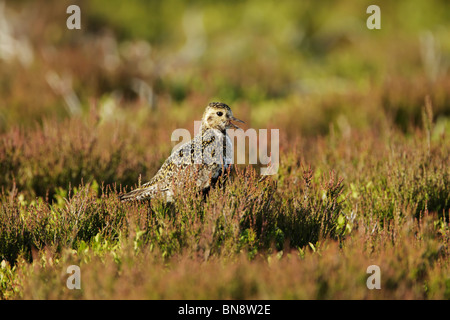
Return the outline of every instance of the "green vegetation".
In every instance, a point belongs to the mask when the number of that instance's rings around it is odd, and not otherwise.
[[[450,299],[450,164],[450,4],[446,1],[403,1],[381,3],[381,30],[366,29],[366,8],[373,2],[289,1],[178,1],[81,1],[82,30],[67,30],[65,23],[68,1],[6,1],[4,20],[10,30],[9,51],[0,51],[0,299]],[[140,203],[120,203],[116,194],[152,177],[172,149],[171,132],[178,128],[193,129],[208,102],[221,100],[231,106],[236,117],[245,120],[247,128],[276,128],[280,130],[280,165],[278,174],[261,178],[258,166],[238,165],[221,188],[212,189],[206,199],[186,187],[169,206],[158,199]],[[68,265],[81,266],[81,290],[69,290],[66,286]],[[369,265],[381,267],[381,291],[366,288]]]

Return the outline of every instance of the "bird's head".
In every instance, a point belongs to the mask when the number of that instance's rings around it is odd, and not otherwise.
[[[234,128],[238,129],[240,128],[231,121],[243,123],[245,122],[234,117],[232,112],[229,106],[223,103],[217,102],[212,102],[207,106],[202,118],[202,129],[217,129],[223,132],[227,129]]]

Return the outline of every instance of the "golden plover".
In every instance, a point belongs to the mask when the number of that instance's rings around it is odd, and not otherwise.
[[[126,194],[120,196],[120,201],[140,200],[153,198],[157,194],[162,192],[165,197],[166,201],[173,201],[174,188],[182,187],[186,179],[194,179],[199,190],[205,191],[215,184],[219,177],[222,173],[226,174],[232,163],[233,157],[233,148],[231,140],[226,130],[232,128],[240,128],[231,121],[244,123],[243,121],[235,118],[229,106],[223,103],[217,102],[212,102],[207,106],[202,118],[201,126],[198,134],[190,141],[177,148],[166,160],[152,179],[148,182]]]

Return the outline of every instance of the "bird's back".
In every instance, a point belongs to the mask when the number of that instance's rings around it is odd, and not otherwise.
[[[189,179],[189,181],[194,180],[196,188],[200,191],[207,189],[214,184],[222,173],[226,173],[232,161],[232,145],[231,140],[227,134],[219,130],[211,129],[203,130],[190,141],[176,149],[166,160],[152,179],[136,189],[120,197],[121,201],[140,200],[154,197],[157,193],[163,193],[167,201],[171,201],[174,193],[175,188],[183,187]]]

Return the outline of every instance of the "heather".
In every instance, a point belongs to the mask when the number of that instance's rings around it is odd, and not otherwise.
[[[339,4],[289,1],[201,2],[168,1],[160,2],[132,1],[126,2],[97,0],[79,3],[83,13],[82,30],[75,31],[65,28],[67,1],[6,1],[0,12],[8,25],[11,53],[0,52],[0,299],[450,299],[449,249],[450,179],[450,78],[449,5],[446,1],[382,3],[382,30],[370,31],[365,25],[367,1],[357,6],[345,0]],[[172,204],[157,198],[151,201],[120,203],[118,194],[150,179],[172,150],[171,132],[179,127],[194,131],[194,120],[199,120],[206,104],[214,100],[230,104],[236,117],[246,121],[244,129],[280,129],[280,165],[276,175],[260,176],[260,165],[240,164],[205,197],[188,187],[179,191]],[[78,265],[81,271],[81,290],[66,288],[67,266]],[[381,267],[381,290],[369,290],[366,285],[369,265]]]

